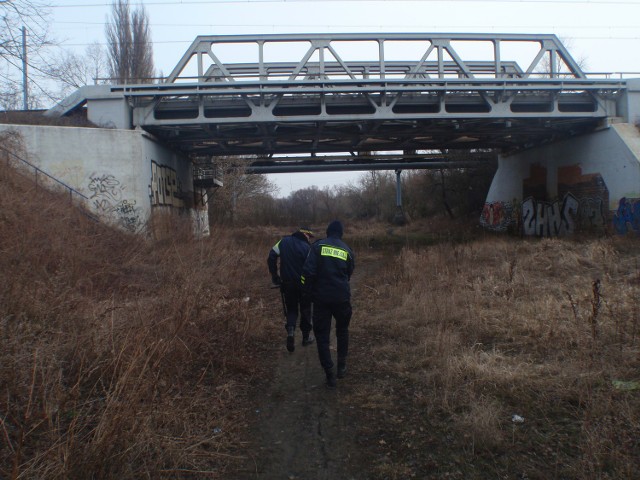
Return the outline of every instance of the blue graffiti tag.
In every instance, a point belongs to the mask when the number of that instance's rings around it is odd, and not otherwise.
[[[636,200],[628,199],[626,197],[622,197],[619,201],[619,206],[613,217],[613,224],[617,233],[622,234],[628,233],[630,226],[633,231],[637,233],[640,232],[640,201]]]

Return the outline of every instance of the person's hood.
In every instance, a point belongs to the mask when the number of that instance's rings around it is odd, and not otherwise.
[[[303,232],[299,231],[297,231],[291,234],[291,236],[301,240],[305,242],[309,243],[309,241]]]
[[[340,221],[336,220],[329,224],[326,231],[327,237],[333,237],[342,238],[343,234],[343,227]]]

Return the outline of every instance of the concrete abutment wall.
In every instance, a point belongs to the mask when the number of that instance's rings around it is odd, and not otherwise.
[[[162,146],[140,130],[17,125],[0,124],[0,132],[16,132],[21,138],[28,161],[48,174],[87,197],[85,206],[103,220],[131,232],[140,232],[150,225],[150,221],[156,213],[188,215],[197,235],[209,235],[209,227],[207,211],[203,199],[206,194],[198,189],[194,191],[192,166],[189,159]]]

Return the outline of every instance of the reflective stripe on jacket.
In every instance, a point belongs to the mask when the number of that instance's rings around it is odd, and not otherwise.
[[[332,236],[318,241],[313,244],[302,271],[302,278],[303,290],[310,293],[314,302],[335,303],[350,301],[350,286],[349,281],[355,267],[355,260],[353,252],[340,238]]]

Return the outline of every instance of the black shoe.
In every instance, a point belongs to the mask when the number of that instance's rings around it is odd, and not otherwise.
[[[287,330],[287,334],[286,347],[289,352],[294,352],[295,348],[295,338],[294,334],[295,330],[292,328],[288,328]]]
[[[303,336],[302,344],[303,346],[307,346],[314,343],[315,340],[313,336],[314,335],[308,334],[305,336]]]
[[[326,384],[327,388],[331,389],[335,389],[337,385],[336,378],[336,376],[333,370],[334,369],[327,369],[326,371],[325,369],[326,377]]]
[[[337,369],[337,377],[338,379],[342,379],[346,376],[346,372],[347,368],[346,369],[346,364],[340,364],[339,362]]]

